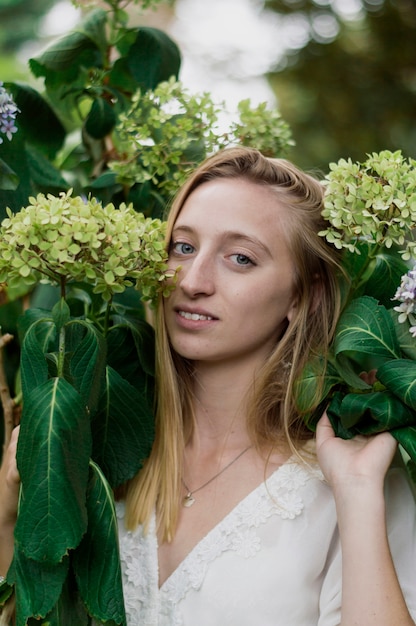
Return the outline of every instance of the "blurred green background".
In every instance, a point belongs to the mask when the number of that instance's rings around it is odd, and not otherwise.
[[[284,53],[279,52],[274,65],[266,74],[281,113],[291,126],[297,145],[289,156],[302,167],[326,170],[328,163],[349,156],[354,160],[364,160],[367,153],[384,149],[401,149],[406,156],[416,157],[416,3],[411,0],[250,0],[257,12],[276,15],[280,21],[280,32],[291,29],[296,35],[286,40]],[[61,3],[52,0],[0,0],[0,80],[32,80],[22,59],[21,50],[29,51],[34,42],[40,45],[43,19],[53,7]],[[158,12],[150,17],[155,25],[160,19],[160,29],[166,27],[166,8],[162,4]],[[238,3],[234,1],[236,25],[239,19]],[[282,49],[276,32],[276,49]],[[210,10],[210,3],[205,3],[207,15]],[[228,0],[223,0],[225,9]]]

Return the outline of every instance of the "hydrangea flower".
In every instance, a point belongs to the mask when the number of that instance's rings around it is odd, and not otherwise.
[[[167,255],[164,242],[164,223],[157,219],[146,218],[143,214],[136,212],[132,206],[123,204],[117,209],[111,203],[104,207],[94,198],[86,200],[78,196],[73,198],[70,191],[58,196],[40,194],[35,198],[29,198],[30,205],[14,214],[7,208],[8,217],[3,220],[0,229],[0,281],[12,287],[23,285],[31,286],[40,281],[56,283],[63,289],[68,281],[79,281],[94,285],[94,293],[100,293],[105,300],[110,300],[113,294],[122,292],[129,286],[135,285],[147,300],[154,300],[159,293],[168,289],[164,280],[167,275]]]
[[[408,260],[415,256],[416,246],[412,233],[416,227],[416,160],[404,158],[400,151],[392,152],[386,150],[379,153],[374,153],[362,164],[343,159],[336,163],[330,164],[330,172],[323,182],[325,189],[325,198],[323,216],[329,223],[328,228],[319,234],[325,238],[339,249],[346,248],[353,252],[358,252],[356,245],[361,238],[375,244],[389,248],[394,245],[401,247],[403,259]]]
[[[3,85],[3,82],[0,81],[0,133],[5,134],[9,141],[12,139],[12,135],[18,130],[15,124],[16,116],[19,110],[12,97],[6,90]],[[0,134],[0,144],[3,143],[3,139]]]
[[[399,313],[398,321],[401,323],[408,321],[413,325],[409,329],[412,336],[416,338],[416,265],[409,272],[402,277],[400,286],[399,286],[393,299],[402,303],[393,309]]]

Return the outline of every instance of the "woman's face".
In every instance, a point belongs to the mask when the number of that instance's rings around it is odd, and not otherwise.
[[[165,302],[165,317],[170,341],[177,353],[194,361],[226,362],[231,363],[244,359],[252,363],[262,363],[279,339],[296,305],[294,289],[294,264],[285,235],[285,211],[268,188],[240,179],[217,179],[203,184],[191,193],[181,210],[174,225],[169,254],[169,268],[180,266],[176,288]]]

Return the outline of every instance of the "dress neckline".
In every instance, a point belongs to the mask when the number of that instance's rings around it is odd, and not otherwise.
[[[299,497],[291,498],[301,486],[313,475],[312,468],[303,465],[295,455],[291,455],[287,460],[278,467],[264,480],[245,496],[216,524],[198,541],[172,572],[158,588],[161,593],[179,589],[185,584],[189,587],[189,576],[194,577],[195,565],[200,564],[201,573],[206,570],[206,565],[217,556],[219,552],[230,549],[227,539],[236,527],[253,525],[257,527],[266,521],[274,513],[292,519],[301,513],[303,505]],[[157,579],[159,582],[159,560],[158,556],[159,546],[156,531],[156,519],[154,513],[153,520],[155,531],[155,538],[157,570]]]

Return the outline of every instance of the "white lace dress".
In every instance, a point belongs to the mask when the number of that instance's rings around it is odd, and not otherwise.
[[[341,584],[341,559],[333,497],[319,470],[309,470],[292,459],[272,474],[270,478],[247,496],[215,527],[203,538],[159,589],[158,580],[157,540],[154,519],[146,536],[140,527],[134,532],[126,531],[123,521],[124,504],[118,503],[121,560],[128,626],[337,626],[340,622]],[[390,472],[387,483],[389,537],[399,577],[410,609],[416,619],[416,506],[402,470],[395,469]]]

